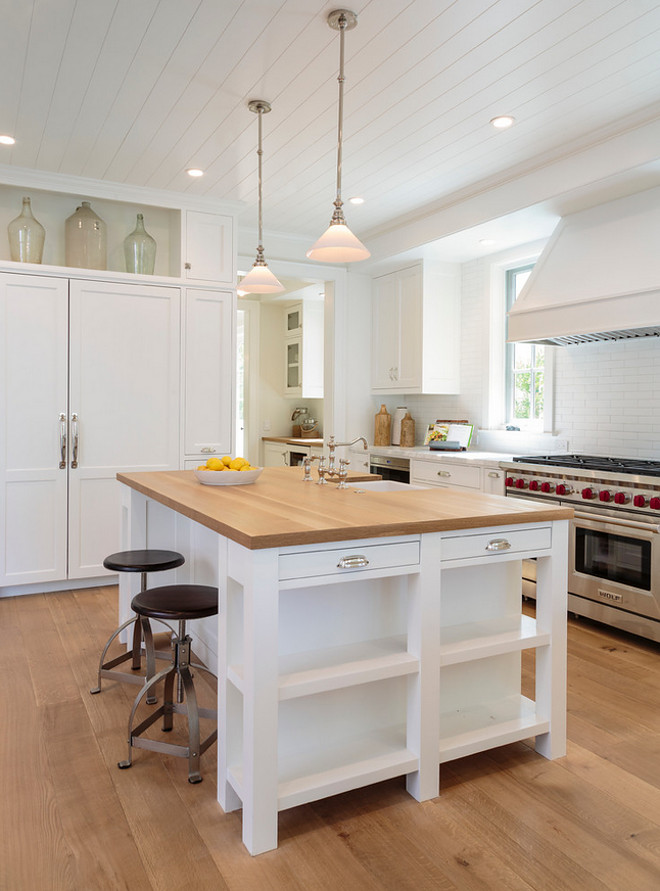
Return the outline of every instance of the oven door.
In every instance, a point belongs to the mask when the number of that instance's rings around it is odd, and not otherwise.
[[[595,515],[576,510],[569,541],[569,593],[625,611],[660,620],[660,527],[643,521],[622,518],[618,515]]]

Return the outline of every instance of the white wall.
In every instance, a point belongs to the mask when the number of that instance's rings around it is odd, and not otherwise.
[[[636,457],[660,459],[660,338],[645,339],[573,346],[558,349],[556,363],[556,425],[562,436],[568,437],[570,451],[608,455],[612,457]]]

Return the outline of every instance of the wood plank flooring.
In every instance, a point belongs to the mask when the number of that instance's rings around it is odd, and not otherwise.
[[[567,756],[551,763],[535,753],[530,740],[442,766],[440,798],[420,804],[406,794],[403,779],[389,781],[281,813],[279,849],[252,859],[241,843],[241,812],[224,815],[215,801],[215,745],[202,757],[203,784],[187,784],[187,761],[138,749],[132,770],[118,771],[117,762],[126,756],[126,722],[137,687],[104,680],[102,694],[90,696],[101,646],[116,624],[116,587],[0,599],[0,797],[0,891],[117,889],[167,891],[171,889],[257,891],[375,891],[505,889],[656,891],[660,888],[660,646],[583,620],[569,620],[569,744]],[[523,655],[523,692],[533,696],[534,654]],[[215,693],[198,672],[196,681],[204,704],[212,704]]]

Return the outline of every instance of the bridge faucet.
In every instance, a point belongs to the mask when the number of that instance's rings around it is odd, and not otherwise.
[[[368,450],[368,443],[365,437],[361,436],[356,438],[350,442],[336,442],[332,434],[328,439],[327,444],[329,451],[328,465],[323,475],[320,474],[321,468],[319,468],[319,484],[324,484],[327,478],[333,480],[337,479],[343,489],[346,477],[346,467],[349,462],[342,459],[340,462],[340,471],[335,470],[335,449],[338,447],[350,447],[361,441],[363,444],[364,450]]]

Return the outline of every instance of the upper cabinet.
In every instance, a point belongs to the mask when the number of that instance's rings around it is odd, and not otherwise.
[[[143,215],[145,229],[156,241],[155,273],[147,278],[174,278],[200,284],[224,285],[234,289],[236,280],[234,215],[224,211],[224,207],[202,209],[209,203],[201,200],[196,208],[195,201],[187,196],[122,186],[110,189],[106,184],[53,175],[48,180],[48,187],[44,188],[40,177],[35,188],[29,183],[19,186],[4,184],[0,186],[0,263],[12,262],[6,226],[21,213],[23,196],[30,197],[33,215],[45,229],[45,243],[41,264],[15,263],[16,271],[38,272],[45,266],[50,274],[57,267],[67,267],[65,249],[65,222],[85,200],[90,202],[92,209],[105,224],[107,245],[106,269],[89,271],[110,278],[132,274],[126,267],[124,239],[135,230],[138,212]]]
[[[457,264],[424,262],[374,279],[372,295],[372,389],[374,393],[405,393],[454,394],[459,392],[460,282],[460,268]]]
[[[324,346],[324,301],[316,299],[307,299],[285,308],[284,345],[285,368],[284,375],[284,395],[294,397],[323,398]]]
[[[234,283],[236,279],[236,273],[234,268],[233,223],[232,217],[224,215],[204,212],[186,211],[184,224],[185,244],[184,276],[187,280]]]

